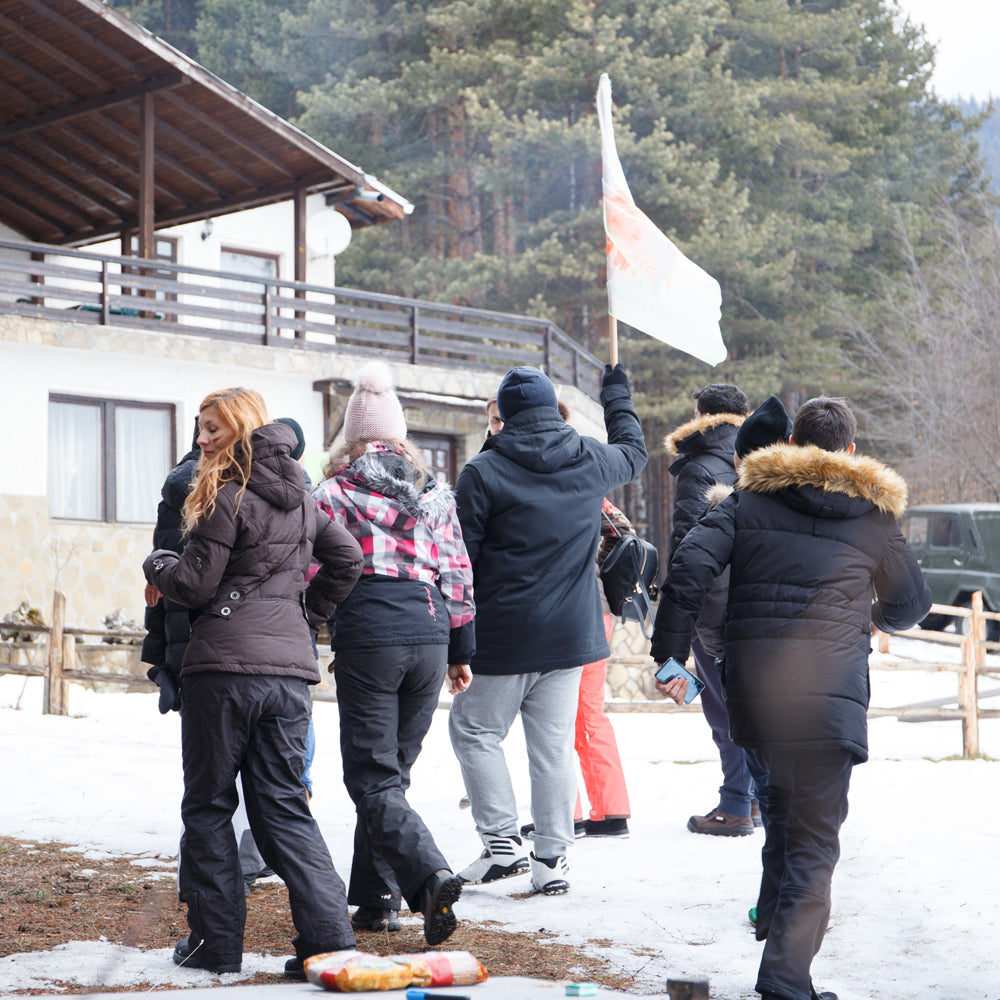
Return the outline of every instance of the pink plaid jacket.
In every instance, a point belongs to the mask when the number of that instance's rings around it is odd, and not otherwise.
[[[364,561],[363,574],[415,580],[437,587],[443,597],[452,630],[472,621],[475,613],[472,568],[463,539],[452,491],[445,483],[429,478],[422,491],[402,475],[409,464],[392,446],[376,441],[369,444],[363,456],[338,470],[333,477],[323,481],[312,493],[317,502],[333,519],[345,526],[361,545]]]

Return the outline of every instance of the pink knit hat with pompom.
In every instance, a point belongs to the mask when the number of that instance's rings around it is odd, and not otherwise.
[[[392,372],[386,362],[374,361],[364,365],[359,371],[355,383],[356,387],[348,402],[344,422],[344,438],[348,442],[379,440],[406,440],[407,428],[402,407],[395,393]]]

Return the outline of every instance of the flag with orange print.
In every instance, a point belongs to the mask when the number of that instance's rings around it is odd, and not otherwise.
[[[636,329],[712,365],[722,363],[727,353],[720,331],[721,291],[718,282],[697,265],[685,257],[634,203],[617,154],[611,117],[611,86],[608,74],[601,74],[597,97],[597,107],[602,143],[604,225],[607,236],[607,284],[610,315]]]

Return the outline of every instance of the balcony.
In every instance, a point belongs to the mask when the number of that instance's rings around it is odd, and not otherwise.
[[[556,382],[573,386],[597,399],[603,364],[553,324],[542,319],[335,287],[325,287],[287,280],[258,278],[129,257],[117,257],[45,244],[0,239],[0,314],[168,332],[283,349],[329,352],[341,350],[403,364],[497,371],[498,377],[515,365],[539,366]]]

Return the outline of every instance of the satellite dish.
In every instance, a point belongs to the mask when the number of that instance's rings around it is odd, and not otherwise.
[[[308,248],[317,256],[335,256],[343,252],[350,244],[352,233],[350,223],[342,213],[328,208],[315,213],[306,220],[306,240]]]

